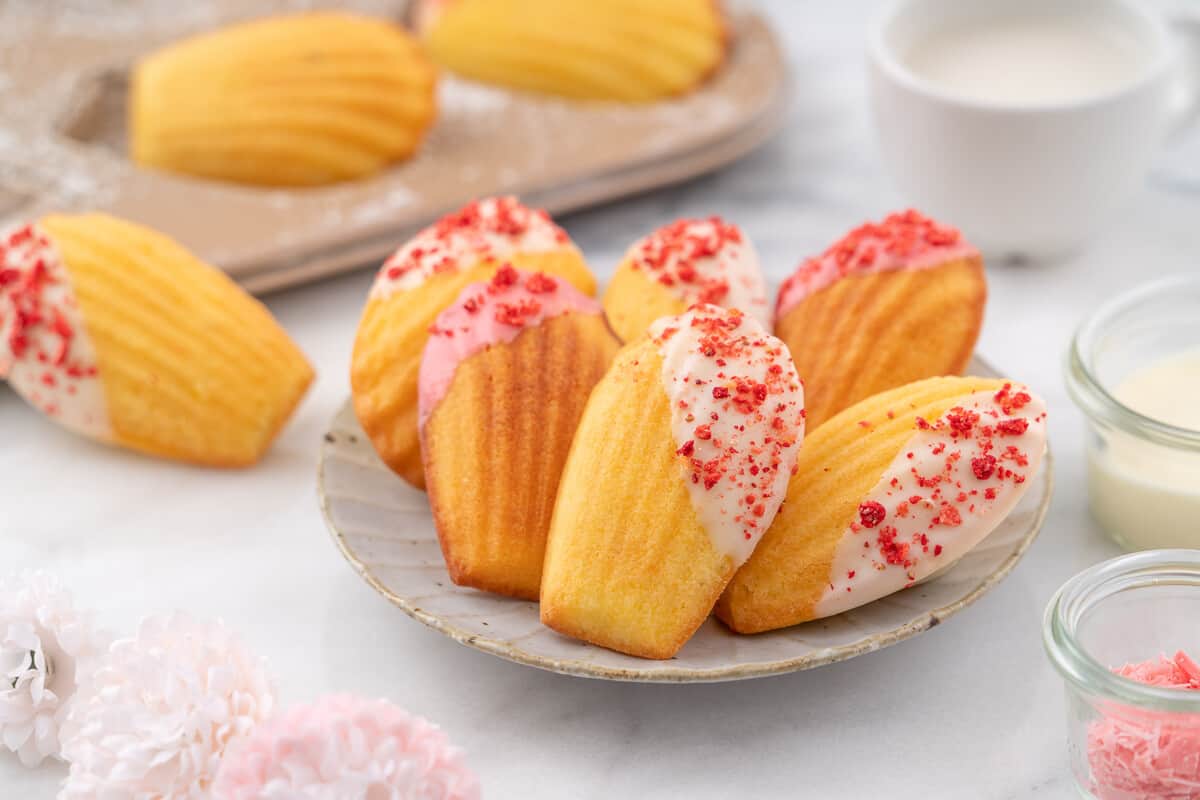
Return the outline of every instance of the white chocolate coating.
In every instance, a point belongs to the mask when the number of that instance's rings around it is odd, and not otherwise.
[[[0,233],[0,374],[26,401],[68,429],[95,439],[110,440],[113,435],[101,380],[97,374],[95,349],[88,333],[65,266],[48,235],[35,225],[24,225]]]
[[[424,229],[390,256],[378,272],[370,293],[371,298],[385,298],[395,292],[415,289],[434,275],[443,272],[457,272],[486,259],[503,260],[517,253],[536,253],[575,248],[566,233],[554,223],[544,211],[528,208],[512,197],[496,197],[473,202]]]
[[[739,228],[716,217],[705,219],[682,219],[663,227],[634,243],[624,256],[630,266],[663,285],[687,304],[707,303],[741,310],[768,329],[773,320],[765,282],[756,250]]]
[[[936,422],[921,424],[859,506],[859,515],[840,540],[831,566],[830,585],[815,607],[815,618],[837,614],[903,589],[954,563],[979,543],[1003,520],[1017,503],[1039,468],[1046,442],[1046,410],[1043,401],[1020,386],[1006,393],[978,392],[966,396]]]
[[[804,431],[803,387],[785,346],[746,314],[710,305],[699,305],[678,316],[661,318],[651,325],[650,334],[662,358],[662,383],[671,407],[671,430],[694,509],[718,553],[730,556],[737,567],[746,561],[777,513],[796,463]]]

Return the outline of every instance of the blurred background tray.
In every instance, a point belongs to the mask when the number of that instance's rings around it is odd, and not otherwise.
[[[765,141],[781,123],[789,94],[786,61],[776,38],[763,17],[735,4],[732,12],[733,42],[729,60],[707,85],[688,96],[647,106],[583,103],[519,94],[443,75],[439,93],[440,117],[418,157],[367,180],[313,189],[263,189],[174,176],[138,168],[126,158],[124,101],[129,71],[137,56],[181,36],[248,17],[307,8],[313,3],[275,0],[207,0],[188,4],[167,0],[48,0],[0,4],[0,225],[31,218],[53,210],[104,210],[163,230],[252,290],[262,293],[381,261],[408,234],[473,197],[508,192],[558,214],[690,178],[731,162]],[[402,20],[406,0],[360,0],[335,5]]]

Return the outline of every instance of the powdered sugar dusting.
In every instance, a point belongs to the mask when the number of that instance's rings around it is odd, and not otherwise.
[[[478,113],[487,113],[502,110],[512,105],[513,97],[511,92],[494,87],[457,78],[451,77],[440,82],[438,87],[439,107],[461,112]]]

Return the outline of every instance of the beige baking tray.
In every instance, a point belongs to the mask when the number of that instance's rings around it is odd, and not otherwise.
[[[247,17],[311,7],[314,3],[259,0],[190,2],[171,0],[49,0],[0,2],[0,223],[32,218],[51,210],[101,209],[145,223],[169,234],[255,292],[289,286],[379,261],[412,231],[471,198],[504,192],[560,213],[689,178],[728,163],[764,142],[781,122],[789,94],[786,64],[777,40],[763,17],[739,5],[732,8],[733,45],[728,62],[705,87],[687,96],[645,107],[574,102],[509,92],[444,75],[439,89],[441,114],[419,156],[372,179],[313,189],[262,189],[174,176],[138,168],[125,157],[124,101],[129,69],[139,54],[189,33]],[[362,0],[348,3],[323,3],[401,19],[406,5],[402,0]]]

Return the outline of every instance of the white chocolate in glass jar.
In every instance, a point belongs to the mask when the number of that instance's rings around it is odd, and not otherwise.
[[[1200,452],[1177,449],[1142,439],[1118,430],[1100,430],[1088,453],[1088,474],[1091,508],[1095,517],[1117,541],[1132,550],[1159,548],[1200,548]],[[1143,415],[1180,428],[1200,432],[1200,349],[1164,358],[1130,374],[1112,393],[1121,404]]]

